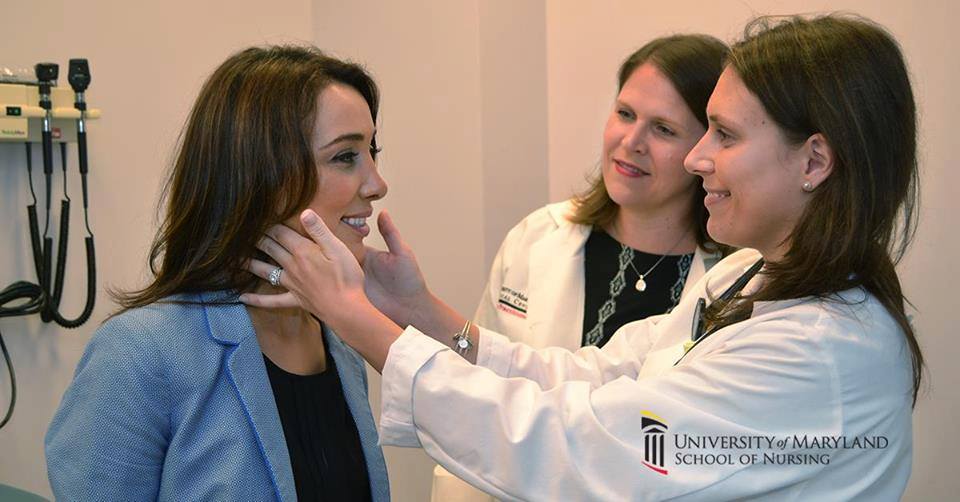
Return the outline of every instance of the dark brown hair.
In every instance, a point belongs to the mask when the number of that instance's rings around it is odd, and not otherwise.
[[[618,92],[622,89],[628,79],[638,67],[648,62],[656,66],[670,81],[702,126],[707,127],[706,105],[723,69],[723,65],[729,49],[722,41],[710,36],[699,34],[685,34],[658,38],[649,42],[629,56],[621,65],[618,72]],[[613,222],[620,207],[609,197],[600,172],[590,180],[589,188],[574,198],[575,209],[570,218],[571,222],[605,228]],[[691,214],[695,225],[697,243],[702,248],[714,251],[720,249],[707,234],[706,225],[708,214],[702,202],[706,194],[699,179],[691,196]]]
[[[143,306],[176,294],[216,290],[246,291],[258,280],[244,270],[244,263],[256,254],[256,243],[267,227],[290,217],[310,203],[318,185],[318,174],[311,145],[319,93],[331,83],[345,84],[360,92],[368,105],[375,122],[379,101],[377,85],[362,67],[329,56],[312,46],[276,46],[246,49],[231,56],[205,81],[186,123],[172,168],[160,202],[165,205],[164,217],[148,254],[153,280],[144,289],[113,294],[123,309]]]
[[[745,300],[710,306],[707,311],[708,324],[721,325],[748,315],[753,301],[769,301],[813,296],[826,300],[838,300],[836,293],[861,286],[878,299],[902,329],[912,356],[914,401],[920,385],[923,361],[919,344],[905,312],[905,301],[894,265],[904,254],[915,232],[918,191],[916,107],[905,63],[897,42],[883,28],[866,19],[845,15],[829,15],[810,19],[800,17],[755,19],[746,27],[744,40],[734,45],[728,62],[751,92],[756,96],[790,143],[800,145],[817,132],[824,136],[834,151],[833,172],[817,188],[788,239],[789,247],[782,261],[766,264],[764,286]]]

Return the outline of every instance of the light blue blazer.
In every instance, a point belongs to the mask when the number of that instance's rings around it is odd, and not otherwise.
[[[266,369],[263,356],[245,307],[237,304],[212,305],[208,303],[230,301],[230,293],[218,292],[179,298],[197,302],[201,299],[208,305],[159,303],[125,312],[107,321],[93,336],[47,432],[45,446],[50,483],[57,500],[268,500],[295,501],[296,491],[287,446]],[[389,489],[386,468],[368,401],[364,360],[330,331],[323,330],[330,354],[335,360],[347,403],[355,420],[366,461],[374,501],[389,501]]]

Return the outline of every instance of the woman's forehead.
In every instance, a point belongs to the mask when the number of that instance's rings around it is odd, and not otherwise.
[[[708,118],[713,122],[719,122],[737,126],[754,127],[762,126],[770,120],[761,102],[746,86],[733,68],[727,67],[721,75],[707,105]]]
[[[361,94],[354,88],[345,84],[335,83],[328,86],[321,91],[317,101],[316,124],[314,133],[315,139],[319,145],[323,146],[345,135],[360,135],[368,139],[374,134],[374,126],[369,106]]]
[[[637,67],[626,80],[618,95],[617,101],[633,108],[635,112],[645,115],[663,117],[678,122],[688,119],[696,120],[685,101],[673,84],[659,68],[650,61]]]

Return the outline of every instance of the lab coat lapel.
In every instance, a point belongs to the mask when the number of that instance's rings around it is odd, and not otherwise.
[[[681,294],[681,298],[686,297],[688,293],[699,280],[706,272],[706,267],[704,261],[707,254],[698,246],[694,254],[690,269]]]
[[[575,225],[565,221],[558,221],[559,228],[532,246],[530,250],[529,277],[528,320],[531,332],[528,341],[531,346],[538,348],[555,345],[573,350],[581,345],[581,339],[576,335],[582,332],[584,299],[583,247],[590,233],[590,228],[582,225]],[[570,340],[558,340],[555,333],[569,333]],[[564,218],[561,214],[554,218]]]
[[[249,317],[243,305],[205,306],[211,336],[228,346],[225,357],[228,375],[238,395],[270,473],[279,499],[285,501],[296,501],[296,491],[287,447],[275,400],[266,370],[262,352],[260,348]],[[206,302],[216,301],[215,295],[203,295]]]

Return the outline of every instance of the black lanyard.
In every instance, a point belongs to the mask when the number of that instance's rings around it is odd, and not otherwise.
[[[702,297],[698,299],[693,318],[693,322],[690,341],[685,344],[684,354],[677,361],[675,365],[679,363],[688,352],[698,343],[720,329],[722,327],[715,327],[708,332],[703,332],[704,319],[706,304],[706,300]],[[718,297],[716,301],[725,302],[731,300],[734,296],[742,291],[747,284],[760,270],[764,264],[763,259],[760,259],[748,269],[729,287]]]

